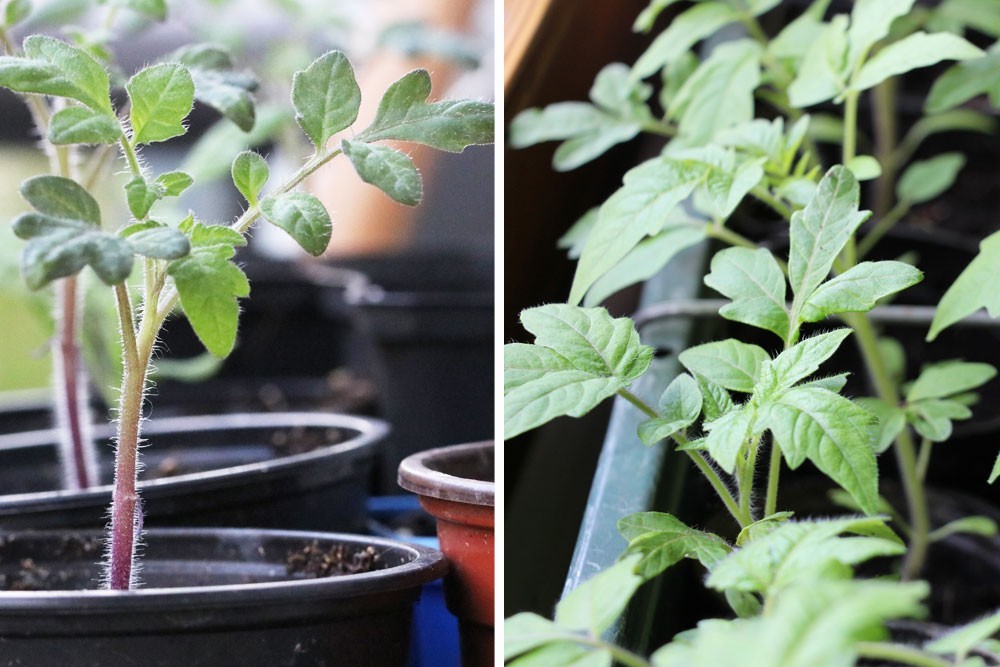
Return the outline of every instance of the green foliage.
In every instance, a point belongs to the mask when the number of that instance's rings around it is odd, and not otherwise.
[[[299,192],[290,192],[265,198],[260,205],[261,213],[265,219],[285,231],[305,250],[312,255],[319,256],[324,252],[329,244],[332,232],[332,222],[326,209],[318,198],[311,194]]]
[[[934,199],[951,187],[965,163],[965,157],[960,153],[951,152],[938,155],[930,159],[913,162],[902,175],[897,185],[897,197],[901,200],[914,204],[926,202]]]
[[[639,555],[640,559],[635,565],[635,572],[648,581],[684,558],[694,558],[710,570],[730,553],[732,548],[716,535],[690,528],[672,515],[658,512],[644,512],[629,515],[618,521],[618,529],[629,543],[625,555]]]
[[[145,144],[163,141],[186,133],[183,122],[193,107],[195,90],[194,83],[186,67],[178,64],[161,64],[146,68],[131,77],[126,87],[130,101],[130,121],[133,144]]]
[[[49,127],[47,137],[54,145],[77,144],[111,144],[117,142],[122,136],[121,127],[114,116],[110,116],[106,112],[96,111],[87,107],[71,106],[58,111],[52,116]]]
[[[251,151],[245,151],[236,156],[232,163],[231,172],[233,183],[251,206],[257,205],[259,195],[269,178],[269,169],[265,160],[258,153]]]
[[[171,59],[175,60],[187,68],[195,88],[195,99],[216,109],[243,131],[250,132],[255,125],[256,115],[255,105],[252,93],[256,90],[258,83],[255,77],[245,73],[233,71],[233,64],[229,52],[215,45],[200,44],[183,48],[172,55]]]
[[[403,152],[387,146],[352,142],[345,140],[341,144],[345,155],[351,162],[362,180],[377,187],[394,200],[405,205],[416,206],[422,198],[422,180],[411,159]]]
[[[504,346],[504,436],[510,438],[563,415],[579,417],[629,384],[646,370],[652,358],[653,348],[642,345],[631,321],[626,318],[613,318],[602,308],[585,309],[561,304],[553,304],[523,311],[521,317],[524,328],[535,336],[534,344],[508,344]]]
[[[962,626],[953,629],[944,635],[930,642],[925,646],[927,650],[937,654],[954,656],[959,661],[964,660],[972,650],[1000,631],[1000,610]]]
[[[661,397],[659,403],[660,417],[642,423],[639,428],[638,435],[645,444],[650,445],[672,436],[695,422],[701,413],[703,400],[697,381],[688,374],[680,374],[672,381]]]
[[[327,54],[313,62],[309,67],[294,76],[292,88],[292,100],[296,113],[296,120],[316,148],[322,149],[330,137],[353,124],[357,117],[361,100],[361,93],[351,65],[344,53],[334,51]]]
[[[24,40],[24,57],[6,56],[0,58],[0,85],[16,92],[49,95],[77,100],[95,112],[107,115],[113,115],[110,98],[110,80],[104,67],[85,51],[53,38],[41,35],[32,35]]]
[[[1000,262],[1000,232],[995,232],[980,243],[980,252],[963,271],[955,282],[945,293],[938,305],[927,336],[927,340],[934,340],[941,331],[981,308],[986,308],[991,318],[1000,315],[1000,293],[994,287],[993,280]]]

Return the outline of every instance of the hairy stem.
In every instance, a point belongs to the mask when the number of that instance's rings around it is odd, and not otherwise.
[[[894,663],[916,667],[955,667],[952,663],[942,658],[924,652],[913,647],[883,642],[872,642],[859,642],[856,647],[860,657],[878,660],[887,660]]]
[[[780,479],[782,458],[780,449],[772,438],[769,463],[768,480],[763,517],[770,516],[776,512],[778,491]]]
[[[739,499],[739,509],[743,525],[748,525],[753,522],[752,504],[754,488],[754,478],[756,470],[756,461],[760,444],[760,436],[755,436],[750,442],[746,458],[737,468]]]
[[[79,336],[79,311],[81,304],[78,277],[72,276],[56,282],[56,288],[58,309],[56,320],[58,331],[58,342],[53,365],[56,389],[57,419],[63,472],[64,488],[72,490],[86,489],[94,485],[96,478],[96,458],[93,449],[85,371],[80,357]]]

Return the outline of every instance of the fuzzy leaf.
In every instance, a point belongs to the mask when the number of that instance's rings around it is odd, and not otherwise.
[[[629,543],[625,553],[641,555],[634,571],[646,580],[652,579],[683,558],[697,559],[709,570],[730,553],[731,547],[717,535],[690,528],[672,515],[658,512],[643,512],[629,515],[618,521],[618,529]]]
[[[762,411],[761,422],[775,437],[790,468],[797,468],[806,457],[829,477],[850,493],[866,513],[873,514],[878,511],[878,474],[871,434],[868,427],[873,420],[872,415],[856,404],[837,394],[818,387],[797,387],[786,392]]]
[[[734,339],[706,343],[688,348],[679,355],[680,362],[690,371],[726,389],[748,393],[753,391],[761,364],[771,359],[766,351],[759,346],[740,342]]]
[[[876,262],[863,262],[819,286],[802,305],[801,318],[807,322],[815,322],[834,314],[849,312],[866,312],[872,309],[881,299],[901,291],[919,282],[924,275],[918,269],[902,262],[889,260]]]
[[[916,32],[883,48],[864,65],[849,86],[854,90],[866,90],[877,85],[888,78],[916,69],[930,66],[945,60],[965,60],[982,56],[984,52],[956,34],[944,33],[928,34],[924,32]]]
[[[1000,232],[995,232],[980,243],[980,252],[963,271],[942,298],[936,310],[927,338],[931,342],[944,329],[980,309],[985,307],[992,318],[1000,315],[1000,291],[996,290],[994,282],[997,270],[1000,265]]]
[[[509,660],[517,656],[551,643],[576,639],[578,634],[561,627],[551,621],[535,614],[527,612],[522,612],[508,618],[504,622],[504,659]]]
[[[698,42],[716,32],[723,26],[739,20],[739,16],[733,8],[722,3],[706,2],[694,6],[675,17],[667,28],[661,32],[634,64],[632,70],[632,76],[636,79],[643,79],[676,62]]]
[[[847,40],[847,16],[840,15],[833,18],[812,44],[803,60],[800,70],[788,89],[789,100],[792,106],[799,108],[810,106],[835,98],[844,91],[844,71],[846,63],[848,45]]]
[[[190,251],[190,242],[183,232],[162,223],[151,220],[130,225],[119,233],[128,243],[135,253],[149,258],[171,260],[178,259],[187,255]]]
[[[882,518],[849,517],[840,519],[783,522],[767,534],[761,535],[730,555],[712,569],[705,585],[720,591],[729,589],[762,594],[767,598],[775,595],[783,588],[839,575],[829,569],[830,561],[850,566],[878,556],[897,555],[905,552],[905,547],[885,525]],[[851,537],[842,537],[842,533],[853,533]]]
[[[126,184],[125,189],[127,203],[130,211],[135,218],[140,220],[146,217],[154,204],[161,196],[160,189],[154,184],[150,184],[141,176],[137,176]]]
[[[181,135],[186,132],[183,122],[192,109],[195,89],[190,73],[184,66],[177,64],[162,64],[145,68],[133,76],[126,86],[131,103],[130,118],[134,144],[145,144],[162,141]]]
[[[42,35],[32,35],[24,40],[25,58],[0,57],[0,85],[17,92],[42,94],[75,99],[93,110],[110,116],[114,115],[110,99],[110,80],[104,67],[83,50],[56,39]]]
[[[87,107],[71,106],[55,112],[51,119],[47,135],[51,142],[58,145],[73,144],[113,144],[121,137],[122,131],[118,122],[115,117],[104,112],[94,110]]]
[[[643,582],[643,578],[635,572],[639,556],[635,555],[625,555],[621,560],[579,585],[573,590],[563,597],[556,607],[554,620],[557,625],[570,630],[584,631],[593,636],[598,636],[610,627],[624,610],[632,596]]]
[[[409,141],[427,145],[445,151],[460,152],[470,145],[492,143],[494,130],[494,109],[492,104],[470,100],[452,100],[430,103],[426,102],[432,88],[429,74],[423,70],[416,70],[404,76],[389,87],[379,104],[374,121],[357,137],[357,141],[371,142],[389,139]]]
[[[720,417],[736,407],[729,393],[723,388],[704,377],[696,374],[695,377],[702,395],[702,409],[706,420],[711,421]]]
[[[83,187],[71,179],[55,176],[42,175],[31,178],[23,182],[20,187],[20,193],[28,203],[40,213],[54,217],[80,221],[96,227],[101,226],[101,216],[98,203]]]
[[[789,320],[785,302],[786,283],[784,275],[770,251],[765,249],[727,248],[716,253],[711,262],[711,271],[704,279],[704,283],[733,301],[719,310],[722,317],[772,331],[784,340],[789,336]]]
[[[509,438],[563,415],[579,417],[644,373],[652,358],[653,349],[641,344],[632,322],[627,318],[613,318],[602,308],[585,309],[562,304],[552,304],[522,311],[521,320],[526,329],[535,336],[535,344],[509,344],[504,346],[504,404],[505,438]]]
[[[658,234],[669,219],[674,210],[706,176],[710,168],[702,162],[673,160],[668,158],[654,158],[628,171],[624,177],[623,186],[608,198],[600,209],[597,222],[589,235],[576,270],[569,300],[573,304],[579,303],[590,288],[600,277],[619,263],[632,249],[646,237]]]
[[[252,75],[232,71],[232,58],[226,50],[214,45],[199,44],[182,48],[173,54],[172,58],[186,66],[190,72],[195,88],[195,98],[217,110],[245,132],[251,131],[255,125],[256,115],[254,99],[251,94],[258,87],[258,81]]]
[[[316,148],[321,150],[332,135],[350,126],[357,118],[360,106],[361,94],[352,66],[345,55],[338,51],[331,51],[312,62],[306,69],[296,73],[293,78],[292,91],[292,100],[296,113],[296,120]]]
[[[508,143],[515,148],[522,148],[546,141],[560,140],[565,142],[557,150],[553,158],[553,168],[559,171],[570,171],[602,155],[613,146],[634,139],[641,130],[641,125],[635,119],[618,116],[584,102],[562,102],[549,105],[542,109],[535,108],[527,109],[517,115],[509,126]]]
[[[16,235],[29,241],[22,252],[22,266],[27,285],[33,289],[39,289],[53,280],[76,274],[89,264],[101,280],[108,285],[115,285],[126,279],[131,272],[133,261],[132,250],[125,241],[85,221],[57,217],[42,213],[26,213],[15,219],[11,225]]]
[[[692,424],[701,413],[702,397],[696,380],[687,374],[679,374],[668,386],[660,398],[659,407],[661,417],[641,423],[638,430],[639,438],[647,445],[652,445],[671,436]]]
[[[923,400],[953,396],[981,386],[996,376],[997,371],[991,364],[959,361],[948,361],[925,367],[906,393],[906,402],[911,403]]]
[[[953,152],[938,155],[932,158],[911,163],[903,173],[897,185],[896,194],[899,199],[913,204],[917,204],[932,200],[942,194],[952,186],[965,163],[965,157],[962,153]]]
[[[349,159],[363,181],[375,186],[394,200],[408,206],[416,206],[421,201],[423,192],[421,177],[411,159],[404,153],[388,146],[343,140],[342,145],[345,156]]]
[[[156,185],[160,188],[163,196],[171,196],[175,197],[180,195],[189,187],[193,184],[193,178],[185,172],[181,171],[173,171],[161,174],[155,180]]]
[[[183,309],[195,332],[208,351],[219,358],[227,356],[235,344],[239,311],[237,298],[247,296],[251,287],[243,271],[230,261],[235,253],[235,246],[246,244],[244,238],[235,231],[225,227],[213,227],[194,222],[190,218],[180,227],[190,234],[190,254],[169,264],[167,272],[174,279]]]
[[[826,280],[837,257],[857,228],[871,213],[858,211],[859,197],[859,188],[857,180],[849,170],[839,165],[829,170],[821,181],[813,198],[803,210],[794,213],[791,220],[789,266],[789,278],[794,295],[792,313],[799,313],[817,287]]]
[[[835,353],[852,330],[847,327],[806,338],[780,353],[770,365],[776,388],[779,392],[791,387],[817,371],[821,365]]]
[[[964,659],[971,650],[981,643],[1000,632],[1000,610],[984,617],[956,628],[935,640],[925,644],[924,649],[933,653],[945,655],[954,655],[960,660]]]
[[[289,192],[261,200],[261,213],[268,221],[287,232],[301,247],[313,256],[320,256],[328,247],[332,232],[332,222],[326,209],[318,198],[310,194],[298,192]]]
[[[876,417],[877,422],[872,425],[875,453],[880,454],[889,449],[896,438],[906,425],[906,412],[898,406],[891,405],[877,398],[861,398],[856,400],[856,403]]]
[[[233,161],[231,169],[232,180],[237,189],[252,206],[258,202],[258,197],[269,177],[269,168],[264,158],[254,151],[243,151]]]
[[[734,474],[739,455],[747,441],[754,416],[753,409],[746,407],[727,412],[717,419],[703,425],[708,434],[704,441],[704,447],[719,466],[727,473]]]

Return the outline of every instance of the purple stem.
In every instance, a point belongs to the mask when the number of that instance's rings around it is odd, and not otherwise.
[[[54,364],[57,392],[57,426],[59,432],[64,484],[67,489],[85,489],[94,485],[96,474],[96,461],[90,429],[91,425],[88,407],[88,396],[85,371],[81,362],[78,340],[79,322],[79,293],[77,277],[68,277],[58,283],[57,294],[59,309],[57,317],[58,341]]]

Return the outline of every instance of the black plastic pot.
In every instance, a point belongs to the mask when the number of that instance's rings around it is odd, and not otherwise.
[[[148,442],[141,459],[145,467],[140,484],[146,526],[245,526],[323,530],[364,530],[366,518],[365,502],[378,441],[389,431],[386,423],[358,416],[315,413],[276,413],[272,414],[240,414],[171,418],[149,421],[143,433]],[[58,491],[60,475],[53,430],[0,435],[0,528],[103,527],[111,497],[111,447],[102,445],[100,454],[108,459],[98,466],[106,474],[102,486],[76,492]],[[96,434],[107,443],[113,433],[107,425]],[[301,446],[308,451],[294,453],[287,448]]]
[[[448,565],[436,550],[375,537],[303,532],[220,529],[149,530],[143,552],[143,587],[129,592],[78,590],[95,587],[101,573],[94,563],[100,553],[99,534],[85,535],[82,539],[64,532],[0,533],[0,571],[8,585],[25,580],[23,559],[31,559],[33,571],[45,570],[64,580],[51,591],[0,591],[0,667],[23,667],[118,667],[137,663],[151,667],[177,667],[238,665],[242,667],[315,667],[335,665],[358,667],[404,667],[409,647],[412,609],[423,585],[444,575]],[[290,573],[287,564],[298,560],[295,554],[308,546],[315,553],[343,549],[348,561],[370,548],[377,557],[375,571],[320,578]]]
[[[358,333],[369,338],[373,346],[372,374],[375,381],[379,414],[394,426],[380,457],[378,487],[383,494],[396,492],[396,471],[400,462],[410,454],[449,443],[474,441],[492,437],[493,425],[494,293],[492,264],[488,259],[436,254],[415,254],[336,260],[336,265],[314,269],[320,282],[326,269],[359,271],[367,276],[367,282],[354,282],[346,291],[335,288],[328,293],[327,306],[334,313],[344,307],[344,299],[351,307]]]

